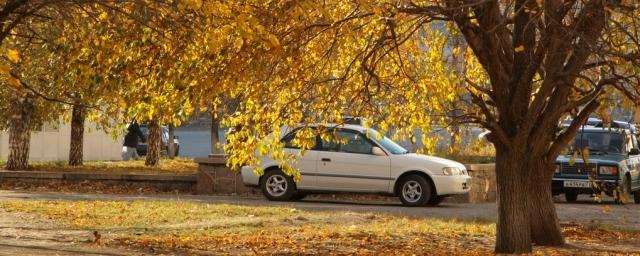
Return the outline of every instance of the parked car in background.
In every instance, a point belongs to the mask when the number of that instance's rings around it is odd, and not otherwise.
[[[610,125],[611,128],[618,128],[630,130],[632,133],[637,135],[638,133],[637,129],[635,125],[630,123],[630,122],[623,121],[613,120]],[[603,122],[603,120],[596,118],[587,118],[589,119],[585,122],[584,126],[599,127],[605,127],[605,122]],[[567,127],[571,124],[572,120],[573,119],[568,119],[561,122],[561,126],[566,127]]]
[[[250,167],[243,167],[241,171],[243,181],[246,185],[259,186],[266,198],[270,200],[294,200],[303,198],[307,193],[340,192],[372,193],[398,196],[403,204],[409,206],[437,205],[447,196],[469,193],[470,187],[470,178],[464,165],[454,161],[426,155],[411,153],[388,138],[381,135],[373,129],[351,124],[343,125],[328,125],[329,133],[334,134],[341,143],[324,139],[319,136],[315,136],[315,146],[305,152],[304,156],[299,156],[294,165],[301,173],[301,179],[296,182],[289,176],[282,172],[277,161],[268,157],[261,157],[261,168],[265,170],[264,175],[258,177]],[[293,129],[282,138],[287,153],[299,155],[299,148],[292,142],[300,128]],[[316,129],[317,125],[310,128]]]
[[[577,134],[565,155],[559,156],[556,162],[556,169],[552,184],[552,191],[554,195],[564,193],[567,201],[571,202],[576,201],[579,194],[598,194],[602,192],[613,197],[617,187],[623,196],[616,195],[617,201],[627,198],[640,204],[640,150],[634,128],[606,128],[590,126],[584,126]],[[578,155],[584,147],[589,150],[586,164],[582,156]]]
[[[141,124],[140,127],[141,130],[147,140],[145,142],[139,141],[137,148],[136,148],[138,155],[143,156],[147,155],[148,143],[149,128],[147,124]],[[167,126],[161,126],[161,154],[168,155],[169,130]],[[174,136],[173,140],[175,145],[175,152],[174,156],[178,156],[180,149],[180,144],[177,136]]]

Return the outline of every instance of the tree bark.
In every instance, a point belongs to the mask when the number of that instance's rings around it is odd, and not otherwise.
[[[555,168],[555,163],[550,163],[546,162],[544,157],[534,157],[530,158],[531,163],[526,170],[530,174],[529,185],[529,194],[537,196],[528,196],[528,207],[530,215],[531,236],[532,244],[546,246],[563,246],[565,242],[561,232],[560,226],[556,211],[551,188],[552,179]]]
[[[83,150],[84,132],[84,128],[86,116],[86,108],[80,102],[76,101],[79,104],[73,105],[72,113],[71,126],[69,157],[68,165],[73,166],[78,166],[83,165]]]
[[[9,154],[5,169],[9,170],[24,170],[28,168],[31,129],[35,107],[34,104],[34,99],[32,95],[28,94],[24,96],[12,95],[11,114],[9,129]]]
[[[170,159],[174,159],[176,154],[176,146],[174,142],[175,133],[175,129],[173,125],[169,123],[168,128],[168,138],[167,145],[168,149],[167,150],[168,158]]]
[[[216,112],[212,111],[211,114],[211,120],[212,118],[211,127],[211,153],[214,154],[218,154],[223,153],[218,146],[220,139],[218,135],[219,134],[220,124],[219,118],[217,117]]]
[[[153,120],[149,122],[148,148],[145,163],[146,166],[158,166],[160,158],[161,152],[161,133],[160,126],[158,120]]]
[[[526,202],[530,196],[526,186],[528,177],[526,168],[522,165],[527,158],[527,154],[524,148],[515,148],[509,149],[496,143],[496,168],[498,207],[498,220],[496,230],[496,238],[495,253],[528,253],[532,251],[531,236],[531,229],[529,223],[529,211]]]

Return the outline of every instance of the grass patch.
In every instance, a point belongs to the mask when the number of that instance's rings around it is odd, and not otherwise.
[[[145,160],[125,161],[87,161],[81,166],[68,166],[66,162],[60,161],[52,161],[34,162],[30,163],[29,170],[40,171],[63,172],[79,172],[102,173],[129,174],[160,174],[183,175],[191,175],[197,173],[197,164],[190,158],[177,158],[173,159],[161,159],[158,167],[149,167],[144,165]]]
[[[196,254],[203,252],[218,254],[382,254],[405,255],[418,254],[441,255],[483,255],[492,253],[495,233],[495,223],[484,220],[468,220],[400,217],[392,215],[338,211],[305,211],[289,207],[245,206],[224,204],[206,204],[175,201],[7,201],[0,203],[0,207],[6,210],[32,213],[55,221],[65,226],[78,229],[95,230],[114,234],[106,244],[147,249],[155,253],[182,254]],[[576,248],[554,248],[536,247],[534,253],[544,255],[612,254],[639,251],[640,232],[608,230],[571,224],[563,226],[563,233],[571,243],[581,245]]]

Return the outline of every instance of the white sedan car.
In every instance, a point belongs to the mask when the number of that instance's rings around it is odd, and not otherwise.
[[[265,171],[263,176],[256,175],[250,167],[243,167],[241,171],[243,182],[247,185],[260,187],[264,195],[270,200],[295,200],[303,198],[307,193],[332,192],[372,193],[398,196],[404,205],[411,206],[437,205],[447,196],[468,193],[470,188],[470,178],[463,164],[454,161],[426,155],[411,153],[388,138],[379,135],[375,130],[356,125],[342,125],[331,128],[342,143],[323,140],[317,135],[314,148],[307,150],[303,156],[299,156],[294,167],[301,171],[301,179],[297,182],[280,170],[276,160],[266,157],[261,158],[261,167]],[[300,150],[291,142],[300,128],[293,130],[282,138],[286,148],[287,153],[298,154]]]

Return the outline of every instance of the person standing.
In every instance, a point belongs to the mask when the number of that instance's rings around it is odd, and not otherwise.
[[[124,140],[122,151],[122,158],[125,162],[132,158],[136,160],[139,159],[139,155],[137,153],[138,140],[144,142],[146,141],[145,137],[136,121],[132,121],[128,126],[127,130],[127,134],[125,135]]]

